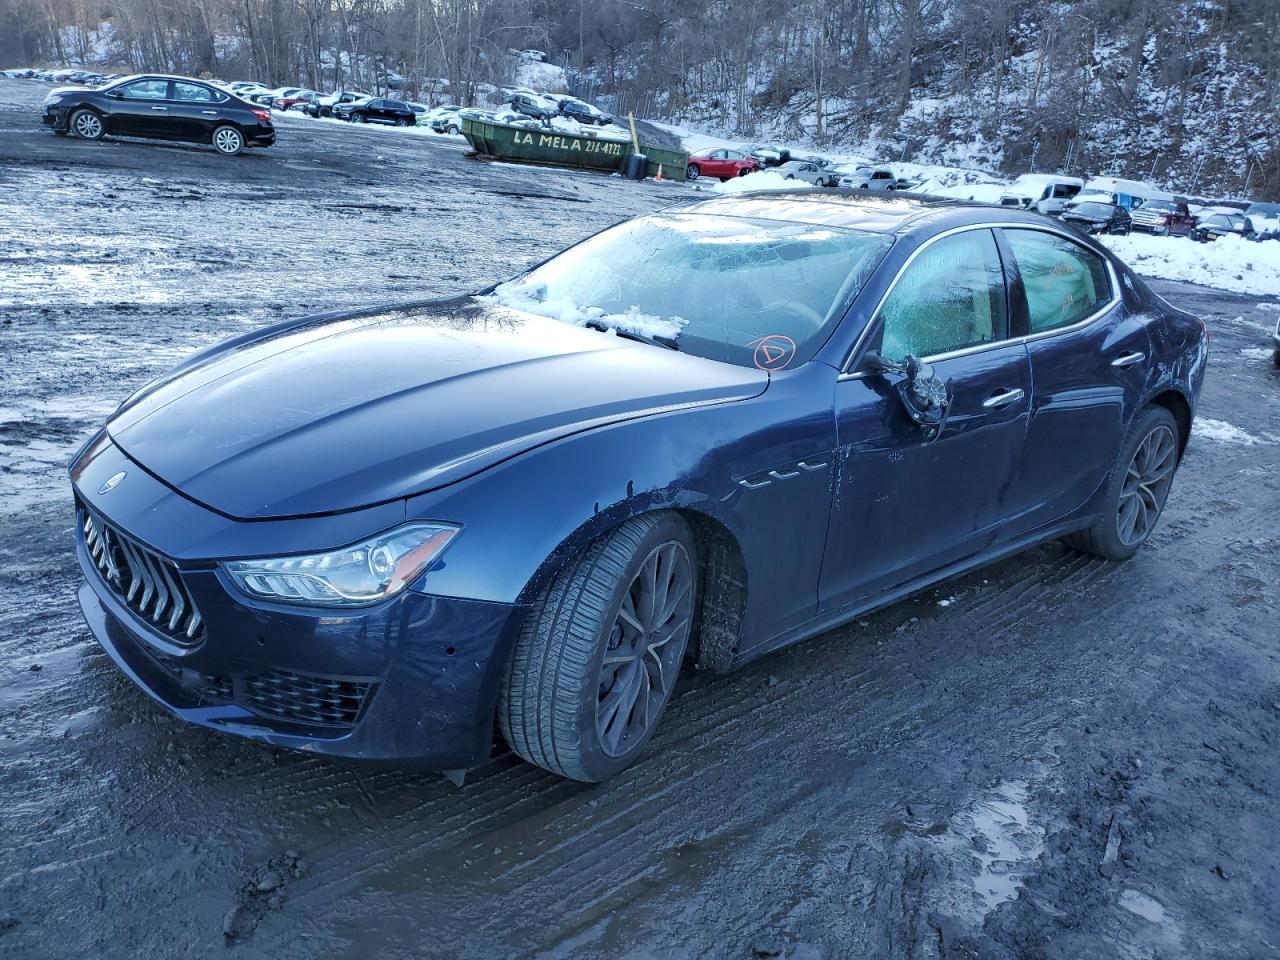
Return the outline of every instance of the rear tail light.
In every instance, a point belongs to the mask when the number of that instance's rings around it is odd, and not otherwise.
[[[1201,318],[1197,318],[1201,327],[1206,345],[1208,345],[1211,339],[1210,332],[1205,321]]]
[[[253,108],[252,113],[257,117],[260,122],[267,124],[271,124],[271,116],[268,110]]]

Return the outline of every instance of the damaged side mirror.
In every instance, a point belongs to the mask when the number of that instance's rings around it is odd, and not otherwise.
[[[889,360],[874,350],[864,355],[863,366],[872,372],[881,374],[890,372],[901,374],[904,378],[893,386],[907,413],[915,423],[928,428],[940,428],[945,421],[952,399],[951,383],[940,379],[930,365],[911,355],[907,356],[900,361]]]

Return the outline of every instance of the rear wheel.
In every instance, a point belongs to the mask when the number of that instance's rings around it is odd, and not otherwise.
[[[673,513],[638,516],[591,544],[542,593],[520,634],[499,699],[499,723],[504,738],[521,757],[561,776],[596,783],[615,775],[634,762],[652,734],[674,686],[685,653],[698,601],[694,545],[687,524]]]
[[[236,156],[244,149],[245,143],[244,137],[239,130],[232,126],[223,125],[215,128],[212,137],[212,143],[216,150],[225,156]]]
[[[397,118],[395,122],[395,126],[400,127],[404,127],[408,125],[408,120],[404,118]]]
[[[79,138],[89,140],[100,140],[106,131],[101,117],[95,111],[85,108],[74,111],[69,120],[69,128]]]
[[[1142,411],[1126,437],[1107,482],[1102,507],[1092,527],[1069,536],[1065,541],[1073,548],[1108,559],[1121,560],[1130,558],[1151,535],[1164,508],[1178,462],[1179,446],[1177,423],[1171,413],[1163,407],[1151,406]]]
[[[686,170],[686,180],[697,180],[701,175],[701,171],[699,165],[695,163],[688,163]]]

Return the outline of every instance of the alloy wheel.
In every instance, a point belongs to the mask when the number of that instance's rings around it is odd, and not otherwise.
[[[239,152],[243,145],[243,139],[239,133],[230,127],[221,127],[214,135],[214,145],[221,153],[232,154]]]
[[[87,111],[83,111],[75,119],[75,131],[77,135],[85,139],[96,139],[102,135],[102,124],[97,115]]]
[[[1176,463],[1177,441],[1168,426],[1160,425],[1151,431],[1138,446],[1127,468],[1120,494],[1117,516],[1117,533],[1123,544],[1130,547],[1140,543],[1148,537],[1160,515],[1169,491]]]
[[[691,630],[693,607],[693,566],[683,544],[668,540],[653,549],[640,566],[626,592],[610,631],[599,674],[596,713],[596,729],[603,752],[612,757],[623,756],[644,740],[670,694],[682,660]]]

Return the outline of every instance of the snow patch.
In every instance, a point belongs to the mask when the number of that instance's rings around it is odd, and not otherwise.
[[[1193,422],[1192,435],[1203,439],[1232,444],[1250,446],[1275,442],[1270,438],[1259,438],[1234,425],[1221,420],[1199,417]]]
[[[1126,236],[1103,236],[1097,237],[1140,275],[1187,282],[1229,291],[1254,295],[1280,296],[1280,242],[1254,242],[1230,235],[1208,244],[1198,244],[1185,239],[1133,234]]]
[[[815,185],[796,179],[788,179],[784,176],[772,171],[763,171],[737,177],[713,186],[712,191],[721,194],[734,194],[762,190],[811,190],[818,189]]]
[[[665,318],[643,313],[634,304],[624,314],[610,313],[599,307],[578,305],[567,299],[547,300],[545,285],[522,280],[515,280],[499,285],[490,296],[478,298],[509,308],[547,317],[580,327],[591,324],[644,336],[675,339],[688,321],[680,317]]]
[[[1029,794],[1028,782],[1021,780],[1010,780],[997,785],[976,798],[970,806],[952,819],[950,832],[936,839],[941,846],[962,847],[956,853],[966,853],[977,863],[968,906],[973,919],[978,922],[1002,903],[1015,899],[1022,886],[1022,878],[1033,866],[1043,852],[1045,832],[1043,826],[1032,822],[1027,805]]]

